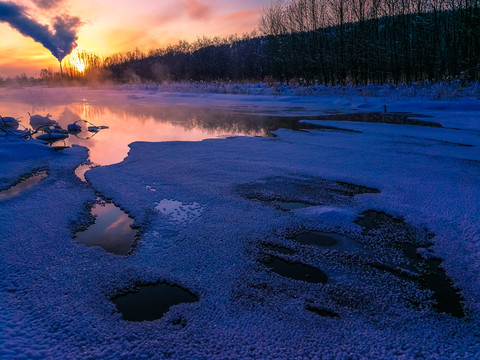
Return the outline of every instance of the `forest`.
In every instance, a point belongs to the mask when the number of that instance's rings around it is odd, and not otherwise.
[[[324,84],[411,83],[418,81],[445,81],[458,80],[468,82],[480,80],[480,1],[464,0],[297,0],[285,1],[279,0],[263,9],[257,30],[243,36],[233,35],[223,38],[199,38],[193,42],[181,41],[177,44],[145,52],[136,50],[103,58],[89,52],[79,52],[74,60],[68,58],[63,62],[64,75],[67,79],[105,81],[120,83],[133,82],[228,81],[237,82],[295,82],[303,85]],[[54,81],[59,76],[44,68],[38,80],[42,82]]]

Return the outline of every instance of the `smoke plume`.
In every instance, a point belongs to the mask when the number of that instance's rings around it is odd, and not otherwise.
[[[64,0],[32,0],[33,3],[36,4],[37,7],[44,9],[51,9],[59,6]]]
[[[77,33],[78,28],[81,24],[80,18],[67,15],[57,16],[53,19],[52,30],[49,26],[38,23],[35,19],[28,16],[24,7],[15,4],[11,2],[0,2],[0,22],[6,22],[14,29],[18,31],[23,35],[29,37],[43,45],[47,49],[61,62],[63,58],[69,54],[77,46],[76,42],[78,38]]]

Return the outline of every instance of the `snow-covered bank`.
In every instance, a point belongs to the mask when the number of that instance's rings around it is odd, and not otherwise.
[[[248,348],[255,349],[251,356],[262,356],[257,351],[267,348],[271,357],[343,357],[347,355],[390,358],[403,355],[407,358],[418,356],[446,358],[456,355],[475,358],[480,350],[477,335],[467,333],[478,322],[479,298],[478,258],[480,251],[478,240],[480,189],[476,180],[480,178],[478,159],[472,149],[423,140],[427,130],[374,124],[347,124],[364,132],[360,134],[314,131],[307,134],[280,130],[276,139],[256,139],[242,138],[191,143],[133,143],[130,155],[123,163],[94,170],[87,175],[96,187],[116,200],[138,219],[148,223],[147,229],[132,260],[144,265],[145,269],[163,268],[164,274],[172,274],[200,295],[198,310],[202,315],[201,320],[191,313],[186,323],[195,323],[189,334],[203,344],[210,343],[200,335],[206,331],[226,349],[221,354],[242,358]],[[315,227],[340,230],[358,238],[360,229],[352,222],[367,209],[376,209],[400,217],[419,229],[425,228],[434,233],[434,254],[446,260],[444,265],[464,294],[473,319],[469,322],[435,314],[431,310],[411,308],[405,298],[417,299],[421,291],[384,274],[372,273],[340,259],[342,254],[323,255],[321,251],[307,249],[291,259],[313,265],[325,271],[331,279],[327,286],[300,284],[271,275],[257,263],[262,240],[287,243],[286,234],[296,228]],[[269,183],[283,181],[292,201],[302,197],[306,185],[318,183],[321,179],[339,180],[379,189],[382,193],[358,195],[353,202],[331,203],[287,213],[248,199],[236,188],[246,184],[269,189]],[[199,204],[203,210],[199,219],[185,224],[154,210],[166,198],[187,204]],[[338,323],[312,317],[301,310],[309,300],[340,313]],[[227,342],[221,337],[236,323],[234,334],[242,337]],[[343,306],[333,300],[336,291],[342,292]],[[357,304],[359,297],[371,302],[370,306]],[[273,331],[267,335],[259,330],[266,326]],[[376,253],[375,258],[385,262],[384,254]],[[443,335],[452,331],[457,335],[448,339]],[[413,141],[409,138],[416,129],[418,138]],[[473,146],[478,147],[479,143],[472,135]],[[271,187],[271,197],[278,196]],[[286,349],[278,350],[282,344],[287,344]],[[362,341],[354,339],[362,333]],[[218,325],[227,324],[227,329]]]
[[[480,97],[480,83],[462,84],[456,80],[449,83],[415,83],[410,85],[406,84],[390,84],[380,85],[376,84],[364,85],[339,85],[333,86],[319,85],[307,86],[296,83],[291,84],[281,83],[238,84],[225,82],[169,83],[146,85],[126,85],[122,87],[168,92],[194,93],[201,94],[205,93],[218,94],[255,95],[300,96],[316,96],[333,95],[343,97],[360,96],[365,98],[374,97],[394,99],[422,98],[426,100],[452,100],[465,98],[476,99]]]
[[[141,92],[130,93],[76,89],[55,98],[56,102],[94,97],[99,102],[218,107],[253,113],[300,115],[317,115],[334,109],[343,112],[384,111],[407,111],[430,116],[444,128],[346,122],[318,121],[357,132],[314,130],[308,132],[276,131],[277,138],[232,138],[197,142],[133,143],[128,157],[120,164],[92,169],[85,175],[95,188],[131,214],[143,231],[135,252],[128,259],[74,243],[70,227],[84,211],[84,202],[96,199],[93,190],[74,177],[73,170],[87,156],[84,149],[77,147],[57,153],[39,145],[0,137],[0,189],[36,169],[48,169],[49,177],[19,196],[0,201],[1,307],[0,358],[146,358],[222,359],[227,358],[385,358],[477,359],[480,352],[480,185],[480,107],[478,101],[414,101],[334,97],[254,96]],[[411,239],[423,246],[427,240],[434,244],[430,251],[444,260],[443,265],[463,294],[469,313],[465,320],[434,312],[429,294],[418,283],[369,266],[372,261],[393,267],[408,268],[407,260],[396,245]],[[198,302],[174,306],[163,318],[154,322],[132,323],[123,321],[109,298],[132,283],[166,281],[177,284],[200,296]],[[294,250],[292,255],[275,255],[318,268],[328,275],[327,284],[313,284],[285,278],[269,271],[262,261],[266,253],[263,243],[279,244]],[[351,249],[329,250],[295,243],[289,236],[305,229],[341,233],[357,244]],[[378,229],[368,234],[355,222],[369,208],[403,218],[410,227]],[[297,201],[309,199],[312,206],[285,213],[263,199]],[[341,191],[339,181],[381,190],[352,196]],[[34,89],[29,97],[48,100],[49,89]],[[310,305],[340,315],[332,318],[308,311]]]
[[[191,94],[212,94],[219,95],[223,94],[236,95],[271,96],[321,97],[328,95],[347,98],[355,97],[368,98],[381,98],[391,100],[406,100],[415,98],[433,101],[467,99],[476,100],[480,99],[480,82],[464,84],[458,81],[435,83],[393,84],[347,85],[316,85],[308,86],[297,83],[235,83],[218,81],[220,82],[166,82],[159,84],[125,84],[121,85],[105,84],[92,84],[91,89],[114,91],[149,92],[157,92]],[[18,88],[3,88],[4,92],[14,93],[18,92]],[[129,96],[129,100],[139,100],[141,96],[133,94]],[[45,86],[23,88],[27,91]],[[80,87],[66,87],[66,89],[77,89]]]

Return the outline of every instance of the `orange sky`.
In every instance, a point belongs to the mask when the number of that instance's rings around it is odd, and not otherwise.
[[[175,43],[179,40],[193,40],[204,35],[209,36],[219,36],[249,32],[257,27],[261,9],[271,0],[235,0],[231,1],[219,0],[13,0],[9,0],[17,5],[25,6],[29,16],[42,24],[50,25],[53,17],[63,13],[79,17],[83,23],[78,32],[78,49],[92,51],[100,55],[108,55],[118,52],[133,50],[137,47],[142,50],[161,47],[170,43]],[[56,71],[59,63],[54,56],[40,44],[14,30],[6,22],[0,22],[0,76],[13,76],[22,73],[37,76],[42,68],[50,68]]]

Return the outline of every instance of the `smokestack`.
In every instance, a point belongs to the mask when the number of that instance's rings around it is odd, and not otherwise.
[[[78,17],[73,17],[68,15],[56,16],[53,20],[52,26],[42,25],[28,15],[24,7],[11,2],[0,1],[0,22],[6,22],[14,29],[18,31],[23,35],[31,38],[35,41],[42,44],[48,50],[61,62],[63,58],[69,54],[77,46],[76,42],[78,38],[77,31],[78,27],[82,24]]]

